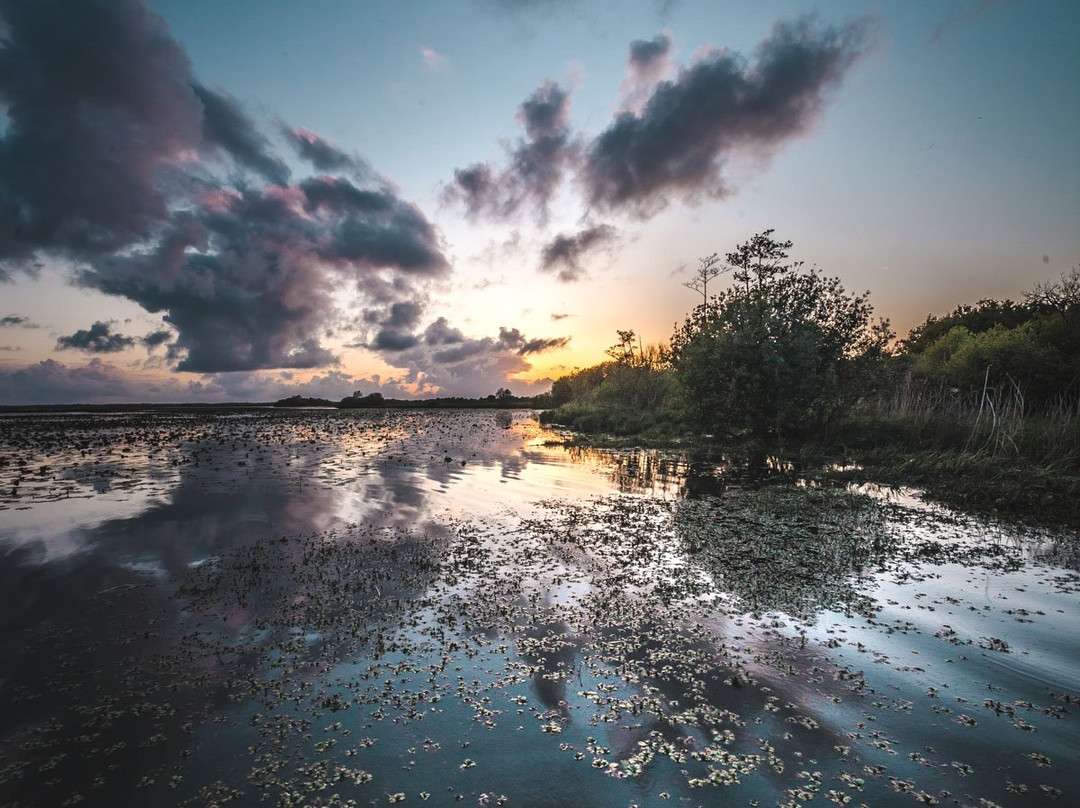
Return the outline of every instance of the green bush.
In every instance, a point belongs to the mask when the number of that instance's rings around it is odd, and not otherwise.
[[[776,242],[768,229],[726,256],[736,284],[696,309],[672,338],[671,361],[684,394],[687,408],[701,427],[717,433],[749,430],[755,438],[768,441],[790,434],[825,428],[865,393],[891,336],[886,321],[871,322],[872,309],[866,296],[847,295],[838,279],[824,277],[814,270],[801,270],[802,263],[785,263],[792,242]]]
[[[1080,395],[1080,270],[1075,269],[1059,281],[1041,284],[1025,295],[1025,302],[984,300],[973,306],[961,306],[942,318],[932,316],[911,331],[903,346],[912,374],[928,386],[949,389],[981,399],[1014,393],[1026,411],[1046,411],[1075,404]]]

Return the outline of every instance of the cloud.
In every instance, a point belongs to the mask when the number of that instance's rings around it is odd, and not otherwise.
[[[541,270],[547,272],[558,270],[556,276],[558,280],[565,282],[580,280],[585,274],[581,261],[588,253],[617,241],[618,229],[606,224],[591,226],[573,234],[558,234],[541,249]]]
[[[526,133],[508,153],[508,164],[498,172],[486,163],[477,163],[463,169],[454,170],[454,181],[443,189],[443,201],[462,204],[471,217],[487,216],[496,219],[506,219],[516,215],[523,207],[528,207],[540,223],[546,222],[549,202],[561,183],[566,172],[576,161],[579,149],[571,133],[569,123],[569,93],[555,82],[549,80],[540,85],[519,107],[517,118]]]
[[[693,205],[705,198],[721,198],[732,192],[723,171],[730,159],[744,153],[765,160],[791,141],[808,133],[823,112],[829,96],[868,47],[868,24],[864,21],[827,27],[808,17],[776,24],[749,60],[727,50],[702,49],[695,61],[674,74],[672,38],[666,32],[630,43],[626,77],[620,87],[621,107],[613,122],[589,141],[570,131],[569,92],[548,80],[520,105],[517,116],[526,134],[508,149],[504,166],[484,161],[455,170],[453,180],[443,188],[442,201],[462,205],[471,218],[509,219],[528,209],[542,226],[547,222],[549,203],[567,175],[572,173],[589,209],[648,218],[676,199]],[[547,267],[560,263],[564,281],[581,275],[571,250],[576,244],[565,237],[550,244],[552,258],[541,261]]]
[[[99,321],[93,324],[89,329],[81,329],[70,335],[59,337],[56,344],[56,350],[73,349],[91,353],[116,353],[133,346],[135,342],[133,338],[117,333],[112,333],[110,323]]]
[[[94,357],[83,367],[73,367],[50,359],[18,369],[0,368],[0,401],[10,404],[71,403],[106,403],[156,401],[186,401],[186,387],[175,381],[160,381],[148,383],[131,376],[121,369]]]
[[[0,403],[25,405],[52,403],[126,403],[130,402],[163,403],[245,401],[250,402],[269,402],[295,395],[321,397],[336,401],[358,390],[382,392],[386,397],[411,398],[414,391],[401,379],[384,379],[379,376],[359,377],[332,370],[303,381],[294,380],[289,373],[244,372],[211,375],[188,381],[177,378],[130,372],[95,357],[83,366],[72,366],[50,359],[17,369],[0,368]]]
[[[564,347],[568,345],[570,341],[570,337],[561,337],[557,338],[536,338],[524,341],[518,350],[518,354],[522,356],[536,353],[540,353]]]
[[[671,52],[673,43],[670,35],[666,32],[661,32],[650,40],[635,40],[630,43],[626,78],[620,87],[620,91],[623,96],[622,109],[640,112],[656,84],[672,72]]]
[[[224,92],[211,90],[197,83],[193,83],[193,89],[202,103],[203,139],[205,144],[223,149],[239,164],[256,172],[270,182],[283,185],[289,181],[290,172],[283,160],[274,153],[268,139],[260,133],[252,120],[246,115],[238,101]]]
[[[387,328],[379,331],[370,346],[373,350],[394,352],[403,351],[416,346],[419,342],[419,338],[414,335],[405,333],[394,329]]]
[[[521,394],[529,394],[547,389],[543,384],[524,381],[512,377],[529,371],[532,366],[526,357],[567,346],[570,337],[529,338],[516,328],[501,327],[496,337],[469,338],[444,317],[439,317],[416,335],[416,344],[400,349],[394,347],[380,351],[384,360],[406,373],[402,379],[420,394],[473,397],[486,395],[501,387],[507,387]]]
[[[150,349],[166,344],[173,338],[173,333],[167,330],[160,330],[149,333],[139,340],[143,345]]]
[[[341,178],[318,177],[293,186],[216,192],[207,196],[201,209],[178,215],[155,249],[100,260],[79,276],[81,284],[135,301],[151,312],[164,312],[166,322],[178,331],[174,352],[183,356],[176,369],[200,372],[244,371],[265,368],[312,368],[335,364],[339,360],[320,342],[336,313],[330,292],[348,282],[389,306],[412,294],[410,281],[436,277],[449,270],[433,227],[416,208],[383,189],[366,191]],[[397,273],[399,282],[387,290],[378,274],[389,269]]]
[[[374,175],[367,163],[357,156],[348,154],[337,146],[308,129],[301,127],[292,127],[282,126],[281,130],[286,139],[293,147],[299,156],[309,162],[317,169],[324,172],[347,171],[360,178],[367,178]]]
[[[296,395],[323,398],[333,401],[337,401],[356,392],[381,392],[386,398],[413,398],[412,391],[396,379],[382,379],[378,374],[368,377],[353,376],[338,370],[331,370],[321,374],[316,374],[306,381],[293,380],[290,373],[249,372],[220,374],[207,377],[200,384],[203,395],[221,400],[263,402],[271,402]]]
[[[0,318],[0,327],[11,327],[34,328],[40,327],[35,324],[27,317],[19,315],[8,315]]]
[[[434,72],[441,72],[445,70],[449,67],[449,60],[444,56],[433,49],[428,47],[422,47],[420,52],[422,60],[427,67]]]
[[[105,253],[150,236],[155,225],[168,216],[168,178],[182,155],[201,146],[202,105],[192,88],[190,63],[181,48],[170,37],[164,22],[137,0],[73,3],[56,0],[34,2],[5,2],[0,8],[0,24],[6,28],[6,44],[0,51],[0,102],[4,107],[8,125],[0,131],[0,273],[5,278],[12,269],[25,269],[39,251],[70,251],[79,255]]]
[[[931,34],[931,43],[936,43],[947,30],[959,24],[966,23],[978,18],[993,6],[1000,2],[1000,0],[974,0],[963,9],[935,25]]]
[[[437,231],[418,208],[404,200],[362,162],[307,129],[287,129],[286,140],[319,171],[346,170],[354,177],[307,176],[290,184],[289,167],[234,97],[193,81],[191,65],[161,19],[137,0],[74,3],[44,0],[37,2],[0,2],[0,20],[8,38],[0,53],[0,97],[7,119],[0,141],[0,279],[27,269],[42,255],[64,256],[80,267],[73,279],[83,286],[131,300],[163,318],[177,332],[166,358],[180,370],[219,372],[332,366],[339,360],[323,343],[339,317],[333,294],[342,289],[357,293],[362,306],[388,310],[397,302],[420,299],[420,286],[449,272]]]
[[[776,23],[770,36],[759,45],[752,64],[725,50],[711,50],[671,80],[660,82],[638,114],[625,110],[586,149],[580,178],[589,204],[597,209],[649,216],[665,206],[673,196],[692,202],[704,197],[720,198],[731,192],[721,173],[725,162],[737,149],[767,155],[810,130],[824,109],[827,92],[839,84],[866,47],[866,24],[854,23],[839,27],[818,27],[809,17],[797,21]]]
[[[440,317],[427,327],[423,335],[425,344],[429,345],[444,345],[460,343],[465,340],[464,334],[458,329],[451,326],[445,317]]]
[[[323,259],[369,269],[392,267],[417,277],[424,276],[431,277],[444,274],[450,268],[439,247],[439,239],[434,227],[417,207],[400,199],[388,188],[373,190],[360,188],[343,178],[317,177],[303,181],[296,189],[301,195],[305,212],[328,227],[330,231],[319,250]]]

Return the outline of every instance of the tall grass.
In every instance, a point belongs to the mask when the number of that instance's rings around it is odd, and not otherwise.
[[[988,373],[980,390],[968,391],[932,386],[908,377],[888,391],[862,403],[852,418],[852,425],[862,424],[864,430],[875,423],[884,443],[901,443],[910,449],[959,453],[974,459],[1007,462],[1025,461],[1048,470],[1080,471],[1080,400],[1061,397],[1037,411],[1030,411],[1021,387],[1009,377],[995,385],[990,385]]]

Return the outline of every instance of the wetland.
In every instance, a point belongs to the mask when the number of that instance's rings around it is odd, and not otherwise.
[[[781,473],[771,480],[749,480],[720,457],[707,462],[680,451],[582,448],[540,424],[533,410],[265,410],[23,414],[0,416],[0,806],[360,806],[394,804],[547,806],[1064,805],[1080,799],[1080,555],[1074,530],[997,520],[927,502],[914,490],[860,483],[825,485]]]

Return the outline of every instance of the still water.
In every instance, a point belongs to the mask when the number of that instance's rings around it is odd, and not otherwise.
[[[264,411],[221,414],[202,412],[9,416],[0,418],[0,806],[326,806],[395,804],[549,806],[918,805],[1009,806],[1074,805],[1080,797],[1080,585],[1075,534],[990,522],[928,504],[915,492],[878,488],[827,490],[794,482],[758,488],[724,483],[723,466],[707,467],[710,496],[701,496],[702,467],[675,453],[568,449],[528,411]]]

